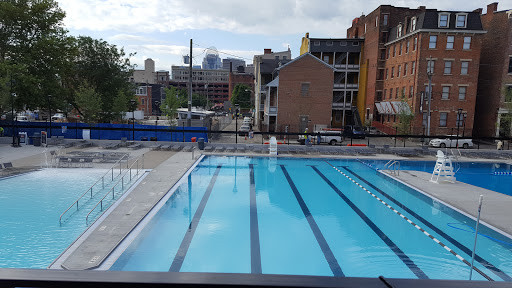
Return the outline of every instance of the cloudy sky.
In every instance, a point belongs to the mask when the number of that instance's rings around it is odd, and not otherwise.
[[[103,39],[124,49],[128,53],[137,52],[131,60],[139,69],[143,69],[144,59],[151,58],[156,61],[156,70],[170,70],[172,65],[181,65],[181,56],[189,53],[189,42],[193,39],[194,64],[201,65],[205,50],[214,45],[221,53],[220,58],[237,57],[245,59],[247,63],[252,63],[253,54],[262,54],[264,48],[270,48],[274,51],[283,51],[290,47],[293,57],[298,56],[302,37],[309,31],[311,37],[320,38],[344,38],[352,20],[362,14],[368,14],[382,4],[415,8],[421,5],[442,10],[454,10],[471,11],[477,8],[482,8],[494,1],[458,0],[448,1],[442,0],[415,1],[389,0],[385,3],[375,0],[261,0],[255,1],[211,0],[57,0],[61,8],[66,12],[65,25],[72,35],[84,35]],[[498,10],[512,9],[512,0],[499,2]]]

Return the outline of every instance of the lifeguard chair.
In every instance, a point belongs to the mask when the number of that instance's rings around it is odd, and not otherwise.
[[[456,180],[451,157],[447,157],[441,150],[437,150],[437,160],[430,181],[435,183],[439,183],[439,181],[446,181],[454,183]]]
[[[269,154],[273,156],[277,156],[278,154],[277,141],[275,137],[271,137],[269,144]]]

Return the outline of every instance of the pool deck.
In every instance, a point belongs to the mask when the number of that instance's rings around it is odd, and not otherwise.
[[[145,168],[152,169],[131,192],[119,201],[107,214],[91,225],[91,229],[88,230],[53,263],[50,268],[57,269],[81,270],[98,268],[111,253],[132,230],[192,166],[201,154],[208,155],[232,155],[268,157],[268,153],[255,153],[251,151],[210,152],[200,151],[188,152],[154,151],[144,148],[139,150],[130,150],[130,158],[145,153]],[[465,213],[476,217],[479,195],[484,195],[481,220],[512,236],[512,208],[512,197],[460,182],[438,184],[430,182],[430,173],[411,171],[401,171],[399,176],[392,176],[412,187],[416,187],[435,198]],[[0,144],[0,162],[12,162],[15,167],[28,167],[36,168],[40,167],[42,147],[26,146],[19,148],[13,148],[8,145]],[[279,155],[279,157],[338,158],[385,159],[408,160],[435,161],[435,157],[431,155],[426,155],[419,157],[406,157],[394,154],[358,155],[336,155],[316,151],[315,153],[304,153]],[[512,164],[512,160],[508,159],[492,160],[484,158],[462,157],[458,161],[487,162],[491,161]],[[86,151],[102,151],[101,148],[95,147]],[[116,151],[122,153],[122,149]]]

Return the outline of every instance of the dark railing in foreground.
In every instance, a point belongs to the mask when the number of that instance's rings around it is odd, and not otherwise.
[[[13,269],[0,269],[0,287],[71,287],[75,288],[88,287],[143,287],[147,288],[156,287],[355,287],[368,288],[413,287],[418,288],[445,287],[449,288],[496,287],[512,287],[512,283],[504,282],[471,281],[457,280],[427,280],[409,279],[373,278],[306,276],[255,274],[207,273],[173,272],[145,272],[111,271],[77,271],[55,270]]]

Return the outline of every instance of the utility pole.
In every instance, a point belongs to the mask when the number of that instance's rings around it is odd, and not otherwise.
[[[428,146],[428,144],[430,140],[430,135],[431,115],[431,111],[432,91],[432,78],[433,72],[432,57],[430,56],[428,61],[427,64],[428,87],[428,97],[427,126],[427,137],[426,142]]]
[[[188,104],[187,124],[187,128],[191,126],[191,117],[192,97],[192,39],[190,39],[190,50],[189,69],[189,85]]]

